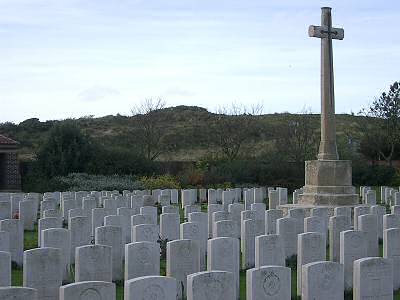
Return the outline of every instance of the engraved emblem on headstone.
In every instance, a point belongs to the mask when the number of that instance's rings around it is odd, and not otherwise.
[[[80,300],[102,300],[102,298],[98,291],[94,289],[90,288],[88,289],[83,291],[80,295]]]
[[[143,292],[143,295],[142,300],[161,300],[165,299],[165,294],[163,288],[159,285],[155,284],[151,284],[153,285],[149,285]]]
[[[269,272],[265,273],[265,278],[263,283],[263,287],[265,294],[269,296],[273,296],[277,294],[280,290],[281,286],[281,283],[279,277],[273,272]]]

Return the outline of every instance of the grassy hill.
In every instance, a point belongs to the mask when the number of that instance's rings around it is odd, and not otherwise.
[[[161,125],[165,130],[166,137],[173,145],[172,150],[160,156],[158,160],[189,161],[196,160],[217,150],[208,137],[212,134],[213,126],[220,115],[212,113],[201,107],[184,106],[166,108],[157,112]],[[135,116],[110,115],[98,118],[86,117],[75,119],[83,131],[97,141],[107,147],[127,149],[135,146],[136,138],[134,133],[136,128]],[[36,151],[45,140],[50,128],[57,122],[65,122],[61,120],[40,122],[37,118],[30,118],[18,124],[8,123],[0,123],[0,133],[19,141],[21,146],[20,156],[24,161],[34,158]],[[257,124],[257,130],[252,134],[251,138],[244,146],[243,152],[250,156],[257,156],[268,148],[274,140],[278,138],[284,125],[293,121],[300,115],[285,113],[277,113],[253,116]],[[350,139],[357,142],[362,134],[363,123],[367,119],[361,116],[347,115],[336,115],[338,144],[345,143]],[[319,124],[320,116],[316,114],[309,116],[316,134],[319,134]],[[231,119],[235,116],[227,116]]]

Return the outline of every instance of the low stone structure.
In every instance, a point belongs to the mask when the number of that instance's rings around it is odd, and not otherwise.
[[[19,164],[18,159],[18,142],[0,134],[0,192],[17,192],[21,190],[21,180]]]

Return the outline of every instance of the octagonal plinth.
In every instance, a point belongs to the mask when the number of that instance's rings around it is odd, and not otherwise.
[[[303,188],[303,193],[299,195],[299,204],[308,205],[327,205],[331,206],[348,205],[353,205],[358,203],[358,195],[356,194],[355,187],[352,186],[352,168],[351,161],[345,160],[314,160],[305,162],[305,185]]]

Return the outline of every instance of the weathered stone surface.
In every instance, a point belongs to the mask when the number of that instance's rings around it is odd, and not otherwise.
[[[38,299],[55,300],[59,300],[59,288],[62,284],[62,265],[61,250],[54,248],[37,248],[35,249],[24,251],[23,262],[23,286],[26,287],[35,288],[38,292]]]
[[[389,259],[376,257],[360,258],[354,262],[354,280],[353,299],[356,300],[372,299],[387,300],[393,300],[393,268],[392,261]]]
[[[42,231],[47,229],[54,228],[62,228],[62,222],[60,218],[54,218],[51,217],[47,218],[42,218],[38,220],[38,247],[42,246],[41,245],[41,235]]]
[[[293,208],[288,211],[288,216],[292,218],[296,221],[296,230],[297,234],[300,234],[304,232],[304,219],[306,216],[306,210],[303,208],[299,208],[299,207],[297,208]]]
[[[272,190],[268,192],[269,205],[269,209],[277,209],[277,208],[279,205],[279,191],[276,190]]]
[[[118,281],[123,279],[123,252],[122,231],[121,227],[113,226],[103,226],[96,228],[95,237],[95,244],[110,246],[112,249],[112,277],[113,281]]]
[[[88,281],[101,281],[112,282],[112,249],[110,246],[102,245],[87,245],[87,246],[76,247],[75,275],[75,282]]]
[[[394,228],[400,228],[400,215],[389,214],[385,214],[383,217],[383,231],[387,229]]]
[[[321,233],[313,232],[307,232],[309,233],[298,234],[298,245],[297,268],[297,295],[301,297],[302,285],[302,266],[309,263],[319,261],[324,261],[326,257],[326,246],[325,235]]]
[[[204,242],[204,232],[202,232],[203,228],[200,223],[192,222],[186,222],[181,224],[180,225],[180,238],[183,239],[188,239],[194,241],[198,244],[199,248],[200,256],[200,270],[205,270],[206,266],[206,257],[205,257],[207,245]]]
[[[5,231],[9,233],[9,248],[11,253],[11,257],[12,261],[16,263],[17,265],[22,266],[23,260],[24,235],[23,223],[17,219],[7,219],[0,221],[0,231]]]
[[[299,195],[299,204],[318,205],[329,205],[333,206],[342,205],[353,205],[358,203],[358,197],[352,184],[352,170],[351,161],[343,160],[314,160],[305,162],[305,185],[303,188],[303,194]]]
[[[277,222],[278,219],[283,218],[283,211],[279,209],[270,209],[265,212],[265,234],[276,234],[276,230]]]
[[[177,288],[177,281],[175,278],[160,276],[145,276],[125,281],[125,300],[148,299],[173,300],[177,300],[177,290],[179,290],[179,282]]]
[[[159,244],[155,243],[147,242],[136,242],[125,245],[125,272],[124,279],[127,280],[139,277],[146,276],[152,276],[160,274],[160,248]]]
[[[186,288],[187,275],[195,273],[200,271],[200,253],[198,244],[194,241],[185,239],[183,241],[182,239],[173,241],[167,243],[167,255],[166,274],[168,277],[172,277],[176,279],[178,284],[178,299],[182,299],[183,296],[180,288],[183,284],[184,291],[188,290]]]
[[[376,215],[377,217],[378,225],[377,223],[378,237],[380,239],[384,238],[383,237],[383,217],[386,213],[386,208],[383,206],[377,205],[371,206],[370,213]]]
[[[239,295],[239,285],[240,279],[239,275],[240,263],[240,255],[239,240],[235,238],[224,237],[220,238],[215,238],[208,241],[207,271],[217,270],[230,272],[234,275],[235,281],[236,291],[236,295]]]
[[[0,287],[0,299],[5,300],[28,300],[26,299],[33,300],[39,300],[38,297],[38,293],[36,289],[23,287]]]
[[[10,233],[6,231],[0,231],[0,251],[9,252],[10,252]]]
[[[383,257],[386,258],[391,259],[393,263],[393,286],[394,290],[400,289],[400,228],[392,228],[384,231],[383,236]]]
[[[154,225],[152,219],[153,218],[149,215],[138,214],[136,215],[131,216],[131,227],[136,226],[134,225],[146,224],[150,224]]]
[[[92,217],[91,223],[92,227],[91,230],[91,234],[94,236],[96,228],[104,225],[104,218],[107,214],[106,210],[103,208],[96,208],[92,210],[92,214],[91,219]]]
[[[235,231],[237,234],[236,238],[240,238],[241,230],[241,212],[244,211],[244,205],[240,203],[233,203],[228,206],[228,211],[230,215],[230,219],[234,222],[236,228]]]
[[[87,245],[91,244],[92,239],[91,234],[91,226],[90,221],[88,217],[81,216],[77,216],[70,219],[68,226],[70,232],[71,238],[71,263],[75,263],[75,249],[78,247]]]
[[[219,211],[223,211],[223,206],[220,204],[209,204],[207,212],[208,216],[208,234],[209,238],[212,238],[213,234],[213,213]]]
[[[132,234],[131,238],[132,242],[137,242],[146,241],[156,243],[159,238],[159,227],[158,225],[150,224],[140,224],[132,227]]]
[[[265,219],[266,205],[263,203],[255,203],[251,205],[251,210],[255,211],[255,216],[257,235],[261,235],[265,233]]]
[[[152,224],[157,224],[157,207],[151,206],[144,206],[140,208],[140,214],[147,215],[151,217]]]
[[[187,278],[187,300],[231,300],[237,298],[236,293],[236,289],[231,288],[235,283],[234,276],[232,273],[224,271],[206,271],[204,272],[200,272],[188,275]]]
[[[358,206],[357,205],[354,209],[354,216],[353,220],[354,226],[354,230],[359,230],[358,225],[358,217],[363,215],[370,214],[370,206],[362,205]]]
[[[170,206],[163,206],[162,209],[162,213],[172,213],[179,214],[179,208],[176,206],[168,205]]]
[[[340,263],[344,265],[344,278],[345,290],[351,290],[353,287],[353,262],[360,258],[366,257],[367,253],[367,240],[365,232],[351,230],[347,230],[340,233]]]
[[[86,281],[82,282],[73,283],[60,287],[60,300],[116,300],[116,289],[115,284],[110,282],[96,281]]]
[[[11,203],[10,201],[6,201],[2,200],[4,201],[0,201],[0,221],[2,220],[11,219]]]
[[[246,300],[261,300],[259,299],[268,300],[291,300],[291,272],[290,268],[279,266],[266,266],[264,267],[256,268],[247,270],[246,275]]]
[[[284,249],[285,257],[288,258],[294,255],[297,255],[297,240],[296,221],[294,218],[284,217],[286,218],[281,218],[277,220],[277,234],[281,236],[282,238]]]
[[[338,215],[340,216],[334,216],[329,219],[329,256],[331,261],[335,262],[339,262],[340,260],[340,232],[348,230],[352,229],[351,228],[350,220],[347,216],[343,215]]]
[[[249,219],[243,221],[241,231],[241,241],[242,263],[242,269],[245,270],[249,268],[253,268],[255,264],[255,247],[256,225],[256,221]]]
[[[343,300],[344,290],[344,272],[343,265],[335,262],[327,262],[319,261],[303,265],[302,270],[302,292],[301,296],[303,300],[323,299],[324,300]]]
[[[281,235],[271,234],[269,235],[263,235],[255,237],[255,267],[257,268],[263,266],[273,265],[280,266],[285,266],[285,257],[283,243]]]
[[[201,229],[201,233],[202,237],[201,240],[201,244],[204,249],[205,252],[207,252],[208,229],[208,217],[207,213],[201,212],[193,212],[188,215],[188,221],[191,222],[198,223]]]
[[[19,203],[19,218],[23,223],[24,229],[27,230],[32,230],[34,229],[34,225],[37,219],[36,201],[32,200],[24,200]]]
[[[63,280],[67,281],[69,278],[70,254],[71,243],[70,240],[70,233],[67,229],[61,228],[52,228],[50,229],[46,229],[41,232],[41,247],[48,247],[60,249],[61,253],[62,263],[62,269],[61,269]]]
[[[162,239],[166,239],[169,241],[179,239],[180,233],[180,218],[178,214],[174,213],[162,213],[160,216],[160,235]]]
[[[8,252],[0,251],[0,287],[12,286],[11,285],[11,254]]]
[[[372,257],[379,256],[379,245],[377,227],[378,222],[377,219],[377,215],[367,214],[366,215],[362,215],[358,217],[358,229],[361,231],[366,232],[367,244],[367,256]]]

